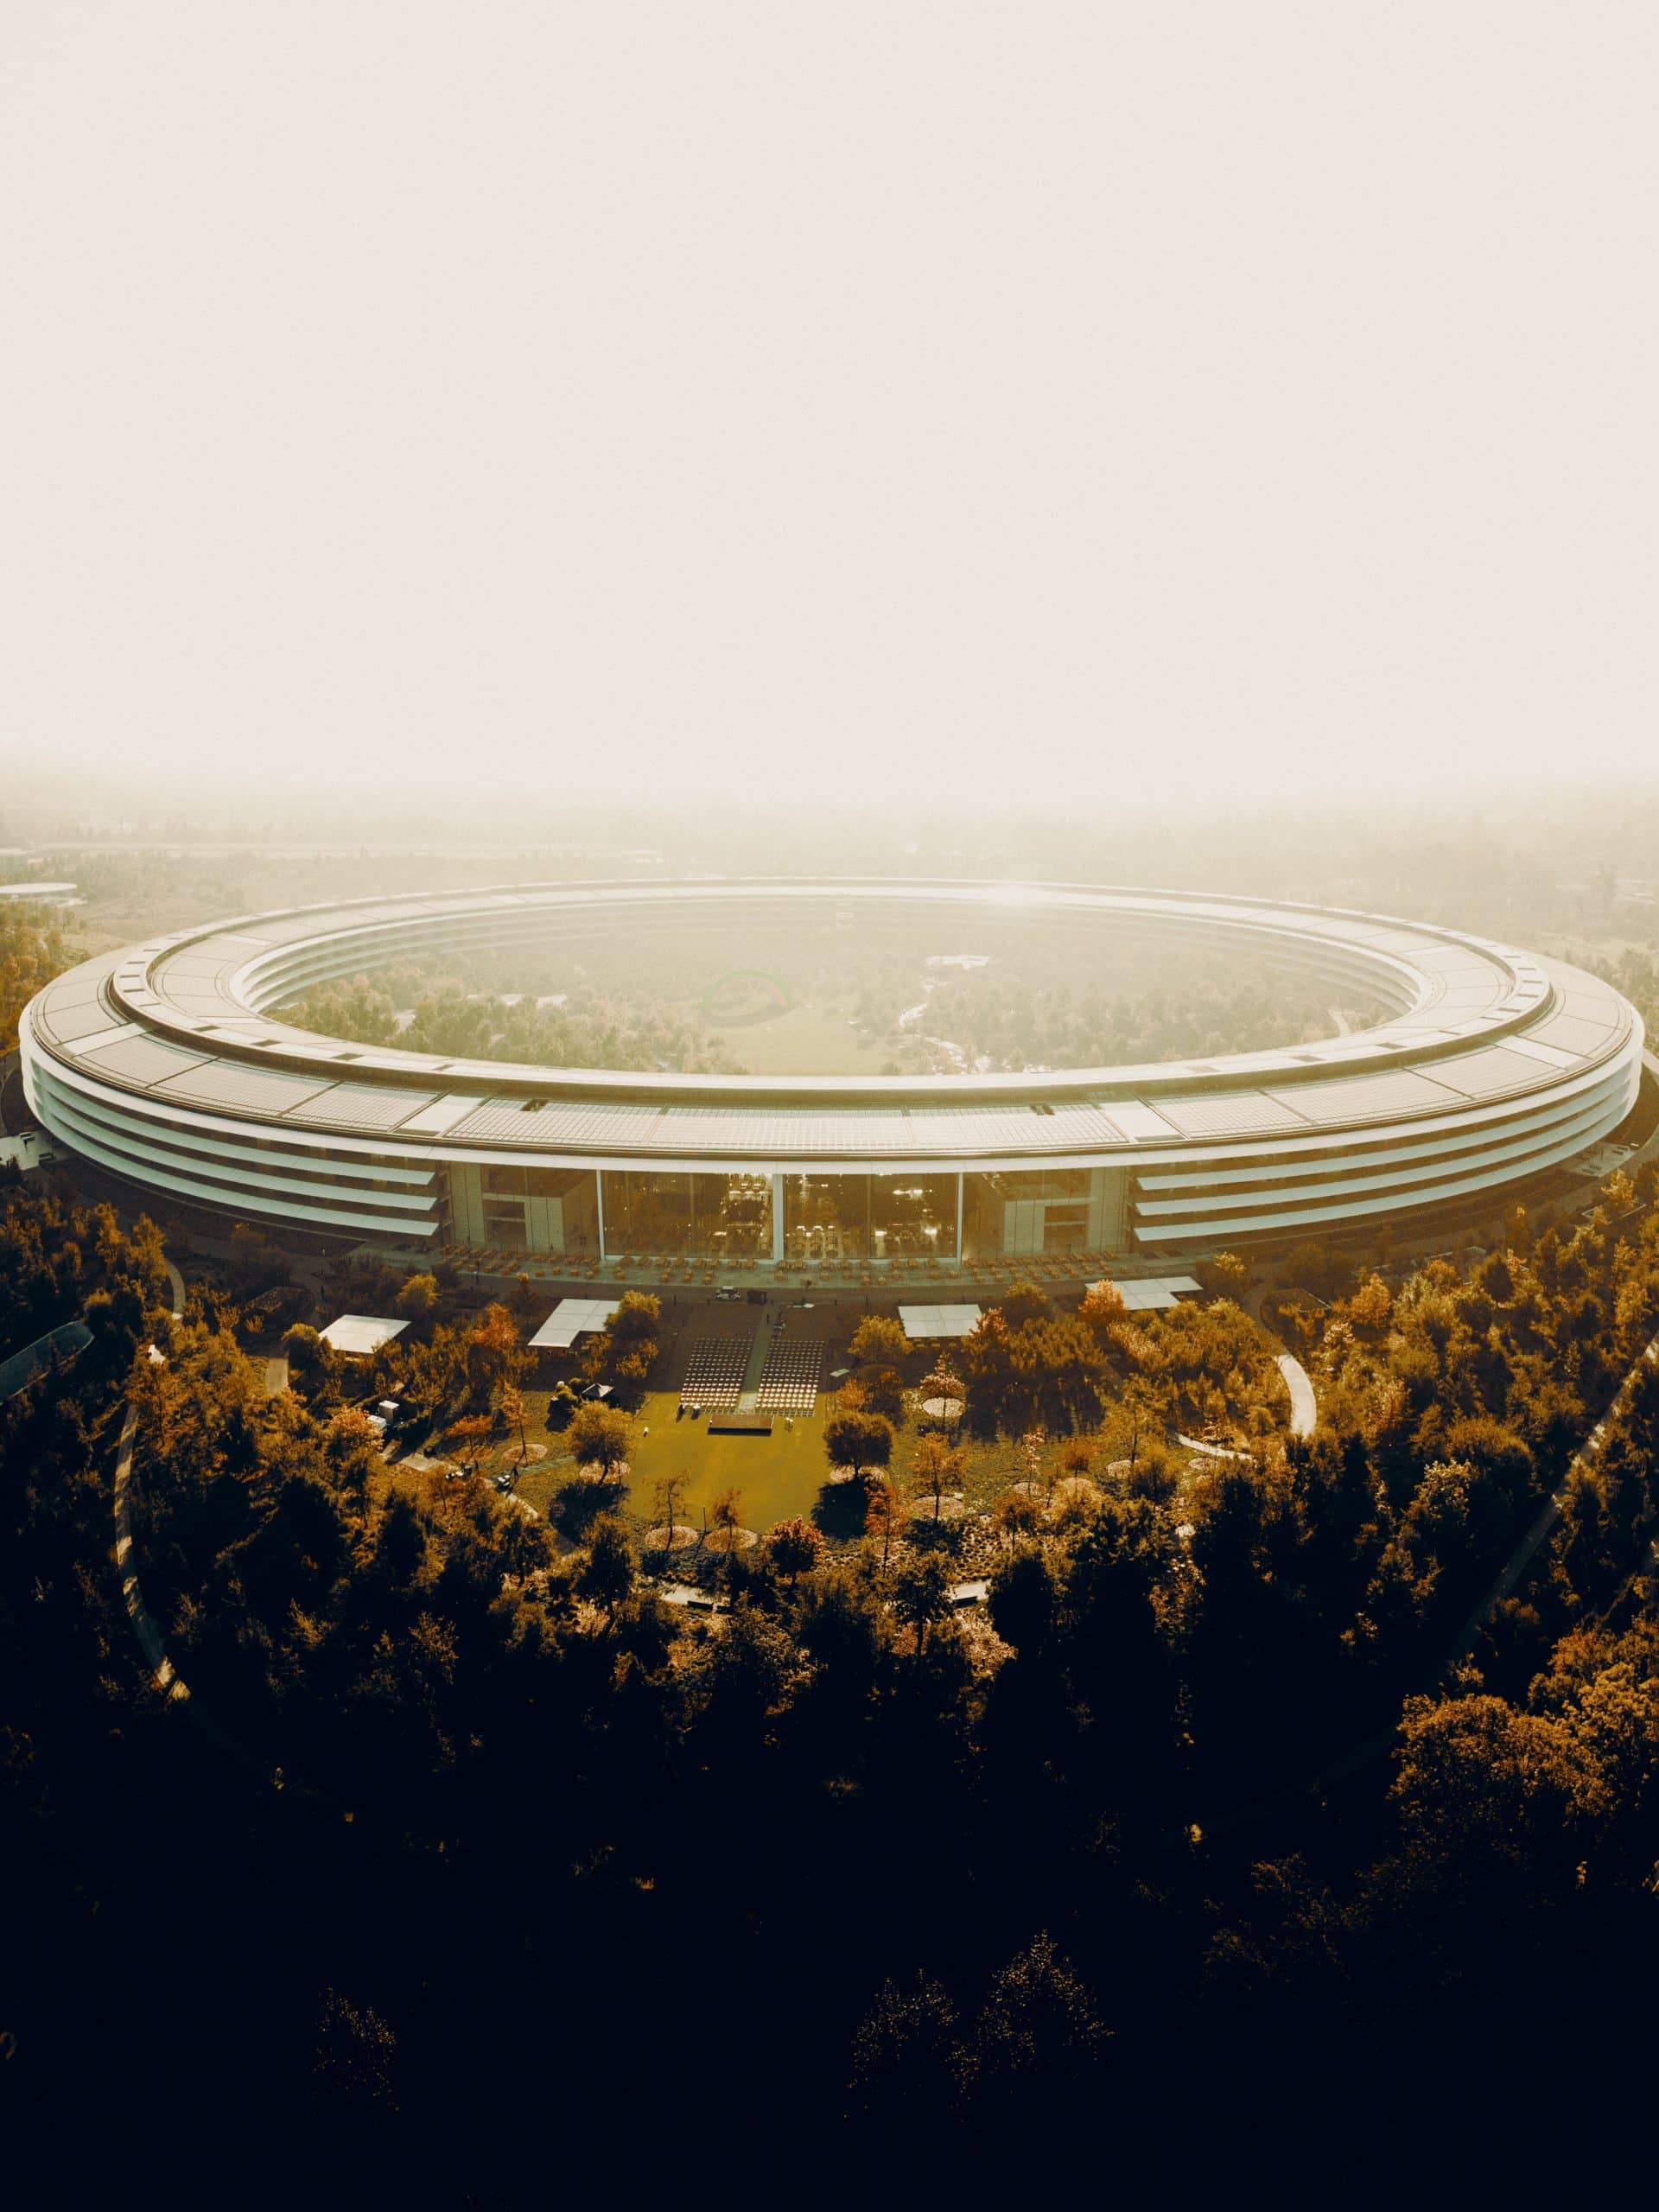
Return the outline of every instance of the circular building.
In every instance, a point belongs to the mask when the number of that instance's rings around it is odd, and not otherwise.
[[[599,1262],[659,1254],[747,1268],[918,1266],[1060,1254],[1170,1256],[1453,1210],[1556,1168],[1608,1135],[1631,1109],[1642,1076],[1643,1024],[1621,995],[1588,974],[1471,936],[1357,913],[1239,899],[1050,885],[747,880],[537,887],[352,902],[245,918],[157,939],[72,969],[35,997],[20,1026],[23,1082],[33,1112],[62,1145],[163,1205],[409,1250],[485,1245]],[[1140,946],[1183,940],[1221,964],[1245,953],[1385,1011],[1363,1031],[1280,1049],[1154,1065],[944,1076],[702,1076],[520,1065],[374,1047],[306,1033],[269,1015],[310,988],[405,958],[524,944],[610,945],[629,932],[741,931],[756,944],[806,920],[833,931],[921,923],[957,943],[967,929],[1094,931]]]

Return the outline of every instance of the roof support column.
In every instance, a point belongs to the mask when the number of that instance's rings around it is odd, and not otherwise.
[[[959,1171],[957,1177],[956,1235],[953,1258],[959,1263],[963,1255],[963,1237],[965,1173]]]
[[[784,1213],[785,1178],[781,1173],[774,1173],[771,1178],[771,1198],[772,1260],[774,1264],[781,1264],[785,1255],[785,1228]]]

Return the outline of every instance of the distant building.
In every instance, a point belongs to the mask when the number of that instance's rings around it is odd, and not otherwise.
[[[0,900],[39,904],[48,906],[62,906],[79,903],[77,894],[78,887],[73,882],[51,882],[41,880],[27,880],[10,884],[0,884]]]

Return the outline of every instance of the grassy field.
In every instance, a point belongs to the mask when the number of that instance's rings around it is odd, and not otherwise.
[[[678,1519],[699,1526],[702,1511],[724,1488],[736,1489],[743,1525],[763,1532],[779,1520],[796,1516],[810,1518],[820,1506],[829,1470],[823,1440],[823,1421],[834,1406],[831,1395],[821,1393],[816,1414],[795,1417],[791,1430],[778,1419],[770,1435],[709,1435],[703,1421],[677,1420],[677,1389],[648,1392],[635,1418],[635,1449],[623,1499],[624,1510],[643,1527],[652,1521],[655,1483],[672,1473],[685,1477],[686,1492],[676,1508]],[[968,1465],[964,1491],[970,1510],[979,1510],[1024,1472],[1016,1441],[1001,1437],[988,1441],[963,1440]],[[561,1437],[543,1429],[544,1400],[532,1395],[533,1437],[547,1436],[548,1458],[524,1468],[517,1493],[543,1513],[550,1510],[558,1491],[577,1472]],[[892,1469],[907,1495],[909,1464],[924,1427],[912,1420],[900,1427]],[[823,1500],[833,1522],[836,1500]]]
[[[844,1015],[830,1009],[802,1003],[764,1022],[715,1029],[734,1058],[750,1073],[770,1075],[878,1074],[888,1057],[884,1052],[861,1046]]]
[[[791,1516],[816,1519],[828,1535],[851,1535],[852,1493],[830,1483],[823,1426],[835,1409],[836,1371],[847,1366],[847,1343],[861,1316],[858,1306],[788,1306],[782,1318],[790,1342],[815,1338],[823,1345],[819,1395],[810,1414],[776,1415],[770,1433],[710,1434],[706,1418],[678,1417],[679,1389],[695,1343],[710,1337],[729,1337],[752,1347],[779,1313],[703,1305],[664,1310],[654,1384],[632,1412],[632,1436],[628,1477],[616,1502],[640,1534],[661,1518],[653,1499],[658,1483],[671,1475],[683,1478],[675,1517],[697,1528],[719,1492],[735,1490],[741,1523],[760,1533]],[[517,1439],[496,1440],[483,1457],[486,1473],[517,1468],[517,1496],[557,1522],[560,1495],[579,1473],[563,1429],[548,1429],[549,1389],[526,1390],[526,1433],[541,1455],[518,1465]],[[967,1515],[982,1512],[1001,1491],[1028,1472],[1018,1438],[976,1439],[964,1433],[958,1440],[966,1461],[962,1488]],[[899,1426],[891,1471],[903,1497],[912,1498],[912,1469],[916,1447],[931,1425],[912,1414]],[[1039,1471],[1046,1479],[1057,1474],[1060,1439],[1051,1439]],[[914,1353],[909,1379],[913,1384],[926,1361]],[[1109,1458],[1102,1438],[1096,1449]]]

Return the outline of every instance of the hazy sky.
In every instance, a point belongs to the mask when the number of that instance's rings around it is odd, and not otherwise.
[[[1649,0],[1079,5],[673,3],[7,1],[0,9],[0,766],[153,763],[321,779],[372,771],[559,787],[981,790],[995,804],[1065,784],[1085,802],[1508,773],[1659,774],[1659,10]]]

